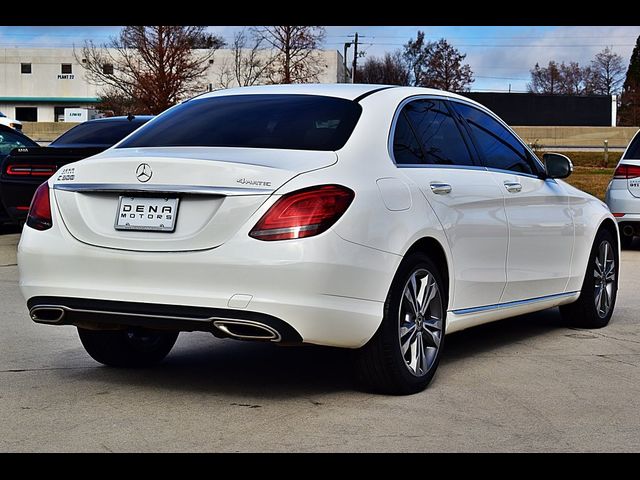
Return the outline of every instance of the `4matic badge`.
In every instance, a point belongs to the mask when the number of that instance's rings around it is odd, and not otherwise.
[[[243,178],[237,179],[237,183],[245,185],[270,187],[272,182],[266,181],[249,179]]]

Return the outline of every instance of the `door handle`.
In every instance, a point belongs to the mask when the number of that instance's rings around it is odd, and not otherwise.
[[[430,187],[433,193],[436,194],[446,194],[450,193],[452,189],[451,185],[446,183],[432,182],[431,184],[430,182]]]
[[[509,181],[505,181],[504,184],[508,192],[513,193],[517,193],[521,191],[522,189],[522,185],[518,182]]]

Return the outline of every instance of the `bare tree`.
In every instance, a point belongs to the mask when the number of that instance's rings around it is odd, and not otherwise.
[[[359,71],[357,79],[357,83],[381,84],[394,85],[409,85],[409,71],[403,57],[403,53],[399,50],[392,53],[386,52],[383,58],[369,57]]]
[[[225,62],[221,69],[219,77],[219,85],[223,88],[227,88],[234,85],[241,86],[250,86],[267,82],[267,73],[273,61],[270,51],[262,48],[263,39],[255,36],[249,36],[245,29],[235,33],[231,48],[232,54],[232,58],[231,62]]]
[[[563,62],[558,69],[560,79],[558,93],[566,95],[583,95],[586,89],[585,84],[585,79],[591,71],[582,69],[577,62],[570,62],[568,65]]]
[[[625,67],[621,56],[615,53],[607,46],[603,51],[599,52],[591,63],[591,68],[594,73],[595,86],[594,92],[598,94],[607,95],[619,94],[624,81],[625,71]]]
[[[257,38],[261,39],[265,45],[273,50],[273,59],[268,70],[270,83],[304,83],[317,81],[323,68],[320,62],[319,48],[324,38],[325,28],[318,26],[264,26],[254,28],[253,31]]]
[[[225,43],[219,38],[208,36],[203,26],[127,26],[122,29],[119,35],[103,45],[97,45],[88,40],[79,51],[74,51],[75,58],[86,70],[86,77],[89,82],[98,85],[113,98],[127,99],[135,105],[136,113],[146,113],[157,114],[173,105],[181,99],[202,91],[204,87],[203,79],[215,50]],[[202,45],[203,41],[212,47],[202,50],[193,50],[192,45]]]
[[[550,61],[547,67],[541,67],[537,62],[534,67],[534,68],[530,70],[531,80],[528,86],[529,93],[546,94],[556,94],[560,93],[561,87],[561,83],[560,72],[557,63],[554,61]]]
[[[434,43],[432,48],[429,53],[427,66],[421,77],[419,85],[422,86],[457,92],[462,91],[467,91],[470,84],[474,81],[473,77],[473,73],[469,65],[461,63],[467,57],[443,38]]]
[[[422,85],[428,67],[430,56],[434,47],[434,42],[425,41],[425,33],[419,30],[415,40],[411,39],[404,45],[403,58],[406,64],[408,70],[409,84],[415,86]]]

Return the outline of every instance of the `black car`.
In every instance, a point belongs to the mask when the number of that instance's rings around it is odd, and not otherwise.
[[[47,147],[40,147],[32,141],[27,145],[15,145],[19,148],[8,149],[0,167],[0,199],[5,211],[13,223],[22,223],[26,218],[32,197],[38,187],[64,165],[92,156],[110,147],[151,119],[152,116],[143,115],[135,116],[131,115],[127,117],[112,117],[93,120],[82,123],[72,128],[60,136]]]
[[[0,162],[15,149],[39,148],[38,144],[22,133],[14,129],[4,125],[0,125]],[[0,202],[0,224],[9,222],[11,219]]]

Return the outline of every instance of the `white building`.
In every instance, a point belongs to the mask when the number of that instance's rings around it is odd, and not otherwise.
[[[86,82],[83,66],[75,60],[73,48],[0,48],[0,112],[24,122],[51,122],[64,121],[64,108],[75,107],[91,107],[99,102],[100,87]],[[323,70],[318,80],[322,83],[339,83],[345,81],[345,73],[342,56],[339,51],[323,50],[320,55]],[[221,49],[216,51],[207,73],[207,81],[214,89],[219,87],[222,70],[233,61],[233,51]]]

